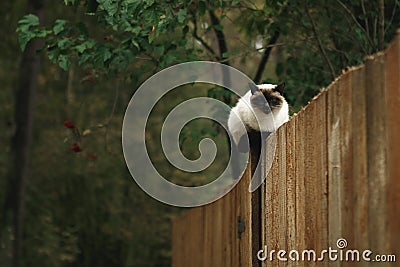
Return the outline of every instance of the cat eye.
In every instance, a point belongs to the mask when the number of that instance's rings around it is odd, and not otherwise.
[[[279,104],[279,100],[275,98],[273,98],[270,100],[270,104],[273,105],[278,105]]]

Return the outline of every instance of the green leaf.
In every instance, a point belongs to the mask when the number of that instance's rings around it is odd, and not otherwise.
[[[88,49],[90,49],[94,47],[96,43],[96,41],[92,39],[87,39],[89,40],[85,41],[85,45],[86,45]]]
[[[112,57],[112,53],[111,53],[110,49],[104,46],[100,46],[97,50],[94,55],[94,60],[93,64],[95,64],[97,68],[98,67],[102,68],[105,64],[104,63]]]
[[[240,3],[240,0],[233,0],[231,4],[233,6],[234,6]]]
[[[228,58],[231,54],[228,52],[226,52],[222,54],[223,59],[224,58]]]
[[[165,55],[167,56],[163,57],[163,61],[165,65],[167,65],[171,63],[176,60],[176,57],[172,55]]]
[[[137,49],[140,49],[140,47],[138,43],[135,39],[134,40],[132,37],[131,42]]]
[[[52,33],[52,31],[48,30],[40,29],[36,29],[38,30],[34,30],[33,33],[34,33],[36,38],[43,38],[47,36],[47,35]]]
[[[39,25],[39,18],[35,15],[31,14],[27,14],[29,15],[25,15],[21,20],[19,20],[17,27],[17,32],[22,32],[27,31],[30,27]]]
[[[58,61],[59,59],[59,64],[60,68],[61,68],[66,71],[66,69],[67,71],[70,65],[70,62],[67,55],[62,55],[64,54],[60,55],[59,56]]]
[[[154,50],[157,54],[162,55],[164,54],[165,49],[163,45],[159,45],[155,47]]]
[[[55,22],[53,29],[54,34],[57,35],[62,32],[65,28],[65,26],[67,23],[67,21],[65,20],[57,19]]]
[[[19,32],[18,40],[21,48],[23,51],[28,43],[28,42],[35,38],[41,38],[46,37],[49,33],[50,35],[51,31],[43,29],[41,29],[37,27],[39,24],[39,20],[37,16],[32,14],[31,14],[24,16],[18,23],[17,30],[15,31]]]
[[[71,39],[67,38],[64,38],[62,39],[57,42],[57,46],[62,50],[63,50],[67,49],[71,47],[72,43]]]
[[[64,0],[64,4],[67,5],[71,4],[72,6],[76,4],[77,0]]]
[[[26,46],[30,40],[34,39],[36,37],[35,33],[30,31],[30,27],[34,27],[39,25],[39,20],[37,16],[32,14],[29,14],[24,16],[21,20],[19,20],[16,31],[19,32],[18,40],[21,50],[25,50]]]
[[[47,49],[47,54],[49,59],[53,64],[57,63],[58,58],[59,54],[59,50],[57,49],[53,46],[52,46]]]
[[[105,62],[111,58],[112,57],[112,53],[108,50],[105,50],[103,56],[103,62]]]
[[[26,46],[30,40],[34,39],[35,37],[36,36],[32,33],[28,32],[24,32],[19,34],[18,39],[19,44],[22,51],[25,50]]]
[[[197,6],[197,10],[202,17],[205,13],[207,9],[207,3],[206,5],[205,1],[199,1]]]
[[[95,41],[91,39],[88,40],[82,43],[75,46],[74,49],[79,53],[83,53],[85,50],[93,48],[95,44]]]
[[[148,37],[148,41],[150,44],[154,41],[155,37],[155,33],[153,32],[151,33],[150,33]]]
[[[109,16],[113,16],[117,13],[118,9],[118,2],[120,1],[112,0],[98,0],[99,8],[105,10],[108,14]]]
[[[79,59],[78,64],[80,66],[82,65],[91,59],[92,59],[92,56],[86,53],[85,53],[81,55]]]
[[[187,11],[184,9],[180,9],[177,14],[177,18],[179,23],[183,23],[185,20],[187,15]]]
[[[155,0],[145,0],[144,2],[146,3],[146,7],[148,7],[152,6],[155,2]]]
[[[216,25],[215,24],[214,28],[219,31],[222,31],[223,30],[223,26],[220,24]]]
[[[76,46],[75,45],[75,50],[79,53],[83,53],[87,48],[85,44],[80,44]]]

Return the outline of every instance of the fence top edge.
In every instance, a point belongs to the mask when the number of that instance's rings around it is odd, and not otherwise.
[[[310,101],[297,112],[293,114],[290,118],[290,120],[294,119],[294,118],[299,116],[303,116],[307,109],[311,105],[335,86],[337,86],[339,82],[343,79],[348,75],[365,67],[365,63],[381,59],[386,55],[389,49],[393,46],[400,46],[400,27],[396,32],[396,33],[393,39],[388,46],[384,51],[380,51],[370,55],[365,55],[363,64],[348,67],[342,70],[340,75],[339,75],[326,87],[321,88],[319,93],[313,97]]]

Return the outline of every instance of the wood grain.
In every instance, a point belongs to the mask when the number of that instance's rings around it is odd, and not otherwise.
[[[385,55],[386,63],[385,91],[386,99],[386,105],[388,140],[387,158],[388,170],[388,191],[388,220],[389,224],[387,230],[390,234],[390,249],[388,252],[394,253],[399,259],[400,257],[400,181],[400,113],[400,31],[399,31],[394,41],[389,47]],[[397,265],[394,262],[392,266]]]
[[[345,249],[371,250],[375,254],[394,254],[400,258],[400,37],[399,33],[386,52],[367,57],[365,65],[351,68],[335,80],[328,88],[323,90],[304,108],[276,132],[277,145],[272,165],[265,182],[260,189],[250,194],[248,190],[252,174],[250,164],[242,179],[232,191],[218,201],[205,206],[192,209],[172,223],[172,266],[318,266],[398,266],[398,262],[393,263],[329,261],[325,258],[324,262],[292,261],[277,261],[277,250],[296,250],[313,249],[320,255],[321,250],[331,247],[337,249],[336,241],[340,238],[345,238],[348,244]],[[269,252],[275,250],[274,261],[257,261],[257,252],[266,246]],[[239,236],[239,218],[244,226]],[[262,156],[265,164],[266,152]]]

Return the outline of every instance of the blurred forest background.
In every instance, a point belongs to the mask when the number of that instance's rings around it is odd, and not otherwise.
[[[286,96],[291,106],[292,113],[297,111],[346,67],[361,63],[365,55],[382,50],[395,34],[400,22],[400,6],[397,0],[356,0],[247,1],[117,0],[72,0],[56,1],[34,0],[17,0],[0,2],[0,77],[2,85],[0,99],[0,266],[170,266],[170,223],[183,209],[167,206],[149,197],[135,184],[126,167],[121,148],[121,124],[128,101],[143,81],[159,70],[177,63],[196,60],[209,60],[231,65],[245,73],[257,83],[286,81]],[[237,99],[226,90],[209,86],[195,86],[183,91],[174,91],[160,102],[148,123],[148,148],[156,167],[173,181],[193,185],[209,182],[225,167],[227,153],[219,154],[219,160],[207,172],[185,181],[187,175],[172,169],[160,151],[159,142],[159,130],[166,112],[178,103],[195,96],[210,96],[231,104]],[[224,133],[209,121],[199,120],[187,125],[182,134],[182,150],[190,159],[198,156],[197,146],[200,139],[209,136],[226,147]]]

